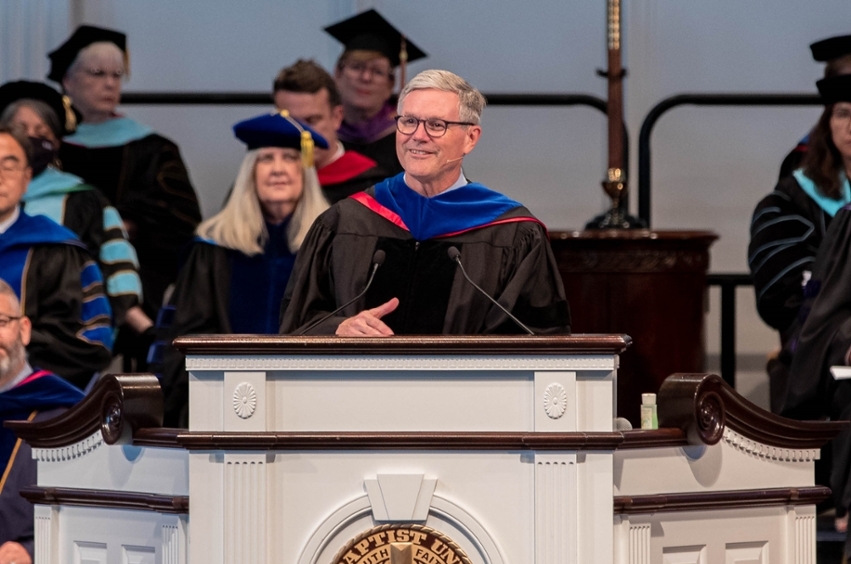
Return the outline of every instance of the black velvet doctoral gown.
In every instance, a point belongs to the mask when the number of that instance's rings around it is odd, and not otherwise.
[[[156,317],[166,287],[176,279],[180,253],[193,237],[195,228],[201,220],[199,204],[178,148],[171,140],[156,134],[151,134],[123,145],[102,147],[90,147],[68,143],[62,143],[59,156],[65,170],[82,178],[99,189],[118,210],[124,220],[137,226],[130,234],[130,241],[136,249],[140,266],[139,272],[144,290],[144,310],[152,318]]]
[[[851,381],[835,381],[829,371],[831,366],[847,364],[846,359],[851,346],[851,209],[847,206],[838,212],[826,234],[813,268],[812,278],[807,287],[807,298],[802,308],[803,325],[798,339],[791,344],[793,355],[787,405],[788,410],[800,416],[813,419],[824,416],[839,420],[851,420]],[[851,488],[848,483],[851,478],[851,430],[845,430],[833,442],[834,467],[831,476],[831,484],[839,515],[851,505]]]
[[[818,251],[832,218],[803,190],[794,177],[789,176],[779,181],[775,189],[757,204],[752,218],[748,251],[748,263],[753,276],[757,310],[763,321],[780,332],[784,343],[798,315],[799,309],[804,300],[803,284],[805,271],[811,271]]]
[[[396,297],[401,301],[396,310],[382,319],[396,334],[444,334],[465,335],[524,332],[501,311],[477,291],[463,276],[459,268],[447,255],[448,247],[456,246],[467,271],[475,282],[538,334],[568,333],[570,321],[566,298],[545,229],[535,221],[512,221],[518,218],[532,218],[531,213],[524,207],[514,208],[496,219],[505,222],[449,236],[417,241],[409,231],[373,211],[351,197],[338,203],[316,220],[302,245],[282,306],[284,311],[280,333],[297,333],[362,292],[366,284],[376,250],[385,250],[386,256],[366,296],[312,330],[310,334],[333,334],[344,319]],[[375,187],[365,193],[375,196]]]
[[[186,263],[181,270],[168,308],[174,311],[168,327],[159,327],[161,340],[156,346],[164,346],[162,379],[165,401],[165,425],[170,426],[184,426],[187,422],[188,384],[184,355],[169,345],[178,336],[193,334],[228,334],[233,333],[272,334],[276,332],[279,321],[281,299],[292,271],[295,255],[288,248],[285,223],[277,226],[267,225],[269,236],[263,254],[249,257],[237,251],[199,240],[193,244]]]

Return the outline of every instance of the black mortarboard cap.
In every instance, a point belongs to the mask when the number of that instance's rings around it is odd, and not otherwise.
[[[380,52],[390,60],[392,67],[400,66],[400,53],[402,52],[403,34],[391,24],[373,8],[352,17],[327,27],[323,29],[345,46],[345,51],[360,50],[367,50]],[[412,62],[428,55],[404,36],[407,58],[405,62]]]
[[[14,81],[0,86],[0,115],[4,112],[8,106],[19,100],[30,99],[45,102],[57,115],[62,131],[54,132],[60,138],[74,132],[80,117],[72,107],[69,98],[61,94],[51,87],[41,82],[23,81]]]
[[[61,84],[63,78],[81,50],[96,42],[112,42],[124,53],[126,66],[127,53],[126,34],[117,31],[88,25],[83,25],[78,27],[72,35],[61,45],[47,56],[51,59],[51,68],[47,78]]]
[[[832,104],[838,102],[851,102],[851,75],[839,75],[819,80],[816,84],[824,104]]]
[[[824,39],[814,43],[810,47],[814,60],[821,62],[826,62],[846,55],[851,54],[851,35],[844,35]]]

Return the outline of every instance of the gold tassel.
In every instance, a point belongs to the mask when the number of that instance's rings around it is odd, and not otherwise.
[[[282,109],[279,113],[283,118],[289,118],[289,113],[286,109]]]
[[[314,166],[314,143],[310,132],[306,131],[301,131],[301,151],[304,168],[310,168]]]
[[[72,108],[72,104],[70,99],[67,95],[63,95],[62,100],[65,112],[65,129],[69,134],[75,132],[77,125],[77,121],[76,116]]]

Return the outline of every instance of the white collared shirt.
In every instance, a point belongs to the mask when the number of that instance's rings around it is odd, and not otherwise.
[[[459,174],[459,178],[449,187],[445,190],[440,193],[448,192],[448,191],[459,188],[468,184],[469,182],[466,178],[464,174],[462,169]],[[407,173],[405,173],[404,178],[405,184],[410,188],[411,186],[409,182]]]

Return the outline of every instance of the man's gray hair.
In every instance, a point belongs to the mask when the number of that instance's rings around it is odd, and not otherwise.
[[[444,70],[426,70],[417,75],[407,83],[400,93],[398,101],[397,112],[401,113],[401,109],[405,98],[409,93],[416,90],[433,89],[456,93],[459,97],[459,115],[461,121],[469,122],[479,125],[481,118],[481,114],[486,104],[484,96],[464,79],[454,73]]]

